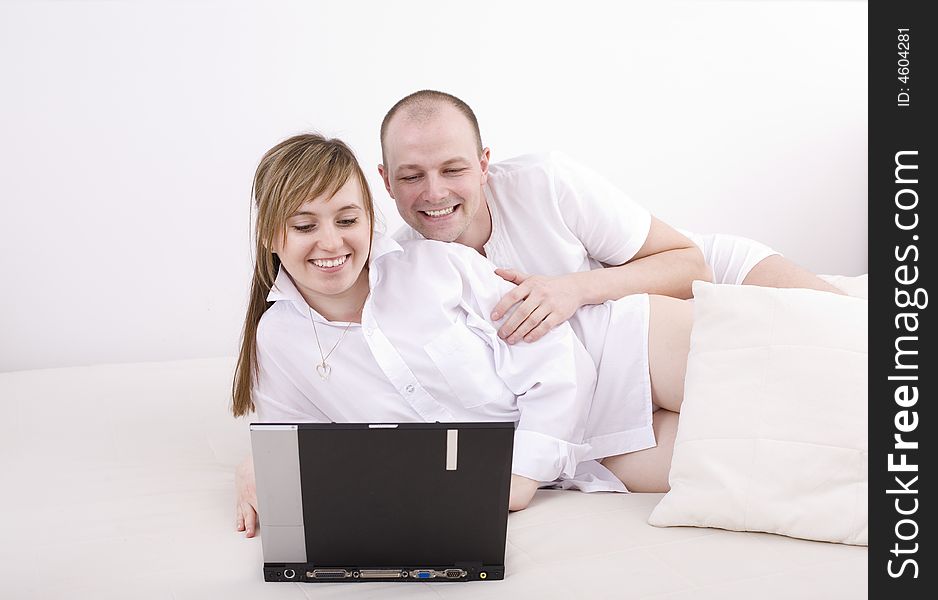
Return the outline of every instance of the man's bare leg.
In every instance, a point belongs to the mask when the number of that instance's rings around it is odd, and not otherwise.
[[[798,266],[781,255],[773,255],[764,259],[755,265],[745,278],[742,284],[767,287],[786,288],[805,288],[845,295],[843,291],[828,283],[809,271]]]

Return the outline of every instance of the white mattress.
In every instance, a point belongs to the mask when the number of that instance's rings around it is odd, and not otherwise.
[[[661,494],[586,494],[574,491],[540,491],[529,509],[510,516],[505,580],[500,582],[387,584],[279,584],[263,582],[260,538],[247,540],[233,530],[233,467],[248,449],[247,420],[235,421],[227,413],[232,358],[0,373],[0,408],[5,416],[0,443],[0,473],[3,477],[0,511],[5,520],[0,537],[0,598],[188,599],[325,598],[616,598],[724,599],[729,598],[866,598],[867,548],[798,540],[779,536],[693,528],[654,528],[645,522]]]

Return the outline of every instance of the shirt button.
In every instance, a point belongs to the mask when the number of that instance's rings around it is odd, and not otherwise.
[[[410,394],[414,392],[415,388],[415,386],[411,384],[408,384],[405,388],[406,393]]]

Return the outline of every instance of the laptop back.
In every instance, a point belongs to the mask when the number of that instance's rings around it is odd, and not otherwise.
[[[503,579],[514,423],[301,424],[251,424],[266,581],[456,580]]]

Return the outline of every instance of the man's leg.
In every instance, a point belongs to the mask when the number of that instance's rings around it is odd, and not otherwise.
[[[713,282],[723,284],[742,284],[781,288],[804,288],[843,294],[841,290],[821,279],[811,272],[796,265],[766,245],[746,237],[727,234],[699,234],[681,230],[701,249],[707,264],[712,270],[714,275]]]
[[[744,278],[743,284],[779,288],[804,288],[830,292],[843,295],[844,292],[810,272],[802,268],[780,255],[772,255],[762,260],[755,265]]]

